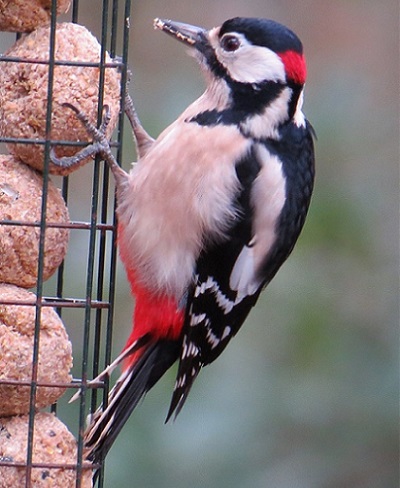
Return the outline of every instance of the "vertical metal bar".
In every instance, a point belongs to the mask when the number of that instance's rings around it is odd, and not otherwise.
[[[99,189],[100,173],[99,158],[96,158],[94,167],[93,180],[92,215],[90,234],[88,267],[87,286],[87,304],[85,312],[84,344],[83,349],[82,372],[82,385],[81,406],[79,424],[78,444],[77,481],[76,488],[80,488],[80,481],[82,470],[83,440],[83,434],[85,426],[86,399],[86,395],[88,375],[88,362],[91,314],[90,302],[92,296],[96,246],[96,226],[99,203]],[[105,66],[107,35],[108,13],[108,0],[103,0],[102,21],[101,50],[99,77],[98,123],[100,125],[102,115],[104,95],[103,91],[105,76]],[[98,357],[100,345],[101,323],[101,310],[97,310],[95,317],[93,364],[92,371],[98,373]],[[97,297],[101,299],[104,279],[103,271],[105,255],[105,239],[104,233],[100,239],[100,249],[98,258]],[[104,176],[103,185],[103,195],[108,192],[108,176]],[[95,392],[92,396],[92,409],[95,408],[96,398]],[[102,215],[104,218],[104,209]]]
[[[111,33],[110,46],[110,55],[113,59],[114,58],[116,54],[117,39],[118,31],[118,11],[119,11],[118,7],[119,5],[118,0],[113,0],[112,7]]]
[[[103,0],[102,21],[101,48],[100,70],[99,77],[98,123],[101,122],[104,93],[105,71],[104,62],[105,62],[107,38],[108,14],[108,0]],[[102,313],[102,309],[97,309],[95,315],[94,342],[94,349],[92,369],[93,378],[97,376],[99,372],[99,360],[101,340],[101,333]],[[96,299],[103,300],[104,270],[106,243],[106,234],[103,230],[100,235],[99,246],[97,286],[97,290]],[[109,173],[108,168],[104,167],[103,180],[102,197],[101,214],[100,218],[102,223],[107,222],[107,208],[109,185]],[[96,410],[97,396],[97,390],[93,388],[91,398],[91,411]]]
[[[93,288],[93,284],[95,261],[96,231],[96,227],[98,204],[99,161],[97,157],[94,163],[92,191],[91,213],[87,269],[86,284],[84,325],[82,359],[81,370],[81,390],[80,401],[78,442],[77,457],[77,477],[76,488],[80,488],[82,472],[83,444],[83,436],[85,428],[86,408],[86,400],[88,376],[88,365],[90,337],[92,292]]]
[[[116,218],[113,214],[113,228],[111,232],[111,255],[109,259],[109,268],[106,270],[109,229],[102,228],[97,237],[97,224],[99,220],[104,224],[110,218],[108,202],[109,198],[110,174],[107,166],[102,174],[98,157],[96,158],[93,169],[92,193],[89,244],[89,249],[86,266],[85,311],[83,333],[83,345],[81,369],[82,391],[79,406],[79,421],[76,488],[80,488],[83,468],[83,434],[85,427],[87,404],[87,386],[89,369],[96,376],[99,369],[102,347],[102,337],[105,336],[104,353],[104,362],[105,366],[111,362],[111,354],[116,275],[117,250],[116,245]],[[41,311],[43,304],[43,283],[47,204],[48,196],[50,151],[51,145],[52,97],[55,65],[56,11],[57,0],[52,0],[49,48],[46,124],[46,134],[45,141],[42,202],[39,247],[36,311],[33,352],[32,356],[33,364],[32,368],[26,464],[26,479],[25,488],[32,488],[33,450],[36,394],[38,385],[38,373]],[[111,57],[115,56],[120,39],[118,26],[119,0],[103,0],[101,43],[101,54],[99,76],[99,89],[98,122],[102,118],[103,90],[105,79],[105,62],[106,46],[109,40]],[[129,32],[129,21],[131,6],[131,0],[125,0],[122,48],[121,86],[121,110],[118,126],[116,158],[120,162],[122,158],[122,149],[124,118],[124,100],[127,71]],[[61,315],[64,305],[62,299],[64,292],[64,278],[68,270],[62,264],[57,273],[56,286],[56,296],[60,301],[56,311]],[[94,295],[99,303],[107,293],[108,304],[107,312],[102,313],[103,307],[96,307],[96,312],[92,313],[94,306],[92,302]],[[69,177],[63,177],[62,194],[67,204],[70,187]],[[77,23],[79,14],[79,0],[73,0],[72,9],[72,21]],[[97,397],[95,392],[91,398],[91,409],[95,409]],[[103,487],[104,475],[102,470],[98,482],[98,488]],[[107,401],[108,383],[103,392],[105,404]],[[93,363],[88,362],[93,349]],[[112,1],[111,24],[109,14]],[[51,410],[55,413],[57,406],[53,405]]]
[[[72,22],[77,23],[78,23],[79,4],[79,0],[73,0],[72,11]]]
[[[62,298],[63,294],[64,276],[65,268],[64,261],[63,261],[57,271],[56,298]],[[69,180],[69,176],[64,176],[62,184],[62,196],[67,207],[68,207],[68,198]],[[56,310],[59,316],[62,317],[62,307],[57,307]]]
[[[41,312],[43,293],[43,276],[46,224],[49,177],[49,160],[51,136],[52,100],[54,76],[54,72],[56,25],[56,10],[57,2],[53,0],[51,8],[51,18],[49,42],[49,55],[48,74],[47,97],[46,122],[46,133],[44,151],[44,160],[43,183],[41,213],[39,245],[38,262],[38,271],[35,313],[34,342],[33,346],[32,369],[29,414],[27,445],[26,476],[25,488],[31,488],[32,484],[31,478],[32,470],[35,410],[39,357]]]
[[[125,5],[124,16],[124,20],[122,54],[121,83],[121,109],[119,118],[118,129],[118,142],[117,161],[122,161],[122,144],[124,124],[125,100],[128,66],[129,37],[130,31],[130,22],[131,0],[126,0]]]
[[[122,143],[123,138],[125,95],[127,75],[128,52],[129,44],[129,29],[130,25],[129,21],[131,9],[131,0],[126,0],[124,11],[124,23],[122,49],[121,88],[121,109],[119,117],[117,140],[117,160],[121,165],[123,149]],[[115,212],[114,211],[113,223],[115,230],[112,236],[111,261],[110,272],[109,295],[109,300],[110,306],[108,310],[106,335],[105,366],[111,363],[114,308],[116,277],[117,247],[117,224]],[[118,0],[113,0],[113,13],[111,31],[111,56],[115,56],[115,51],[117,40],[118,4]],[[107,405],[107,398],[109,389],[108,380],[106,377],[103,393],[103,405]],[[104,487],[104,464],[98,475],[98,488]],[[114,209],[117,204],[114,197]]]
[[[65,262],[63,261],[57,270],[56,287],[56,297],[60,300],[60,304],[63,296],[64,284],[65,266]],[[61,193],[65,203],[68,208],[68,199],[69,177],[65,176],[62,182],[62,188]],[[50,406],[52,414],[57,414],[57,402]],[[63,307],[58,305],[55,309],[60,318],[62,317],[62,313]]]

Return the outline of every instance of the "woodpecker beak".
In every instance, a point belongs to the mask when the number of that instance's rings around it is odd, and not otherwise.
[[[187,24],[164,19],[160,19],[156,18],[154,21],[154,28],[159,29],[163,31],[177,39],[185,44],[193,47],[197,47],[196,45],[200,43],[200,41],[204,40],[205,29]]]

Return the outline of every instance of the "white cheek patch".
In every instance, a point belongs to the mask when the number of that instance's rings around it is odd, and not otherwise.
[[[266,48],[258,46],[244,46],[237,51],[237,57],[234,59],[224,59],[223,63],[232,79],[240,82],[257,84],[267,80],[277,82],[285,82],[285,71],[283,63],[277,54]]]
[[[234,80],[243,83],[252,83],[257,84],[267,80],[275,82],[285,82],[286,78],[284,62],[275,52],[265,47],[250,44],[243,35],[237,33],[235,34],[241,41],[241,46],[236,51],[228,52],[223,50],[219,44],[219,40],[216,35],[210,36],[210,41],[214,48],[219,61],[226,69],[230,77]]]

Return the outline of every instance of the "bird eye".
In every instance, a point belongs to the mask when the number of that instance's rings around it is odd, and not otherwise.
[[[233,35],[226,35],[222,37],[221,41],[221,45],[224,50],[228,52],[232,52],[235,51],[239,48],[241,44],[239,38]]]

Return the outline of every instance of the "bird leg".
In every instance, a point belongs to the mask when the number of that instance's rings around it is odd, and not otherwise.
[[[125,101],[124,99],[125,106],[124,108],[132,129],[135,142],[138,159],[144,156],[153,144],[154,140],[145,130],[142,125],[137,114],[132,98],[129,94],[128,89],[130,82],[132,74],[128,68],[127,74],[127,78],[125,92]]]
[[[104,105],[102,121],[99,128],[90,122],[87,116],[76,107],[69,103],[64,103],[63,106],[73,110],[86,129],[88,133],[93,139],[93,143],[87,146],[72,156],[68,157],[57,157],[53,148],[51,149],[50,156],[51,162],[56,165],[65,168],[73,167],[89,157],[93,157],[98,153],[106,161],[112,171],[117,183],[122,182],[121,179],[127,174],[121,169],[111,151],[110,145],[106,135],[106,131],[111,119],[111,112],[108,105]],[[124,105],[125,112],[131,125],[135,142],[138,159],[144,156],[154,143],[154,139],[146,132],[141,123],[138,116],[132,99],[128,92],[128,89],[131,77],[131,72],[128,68],[125,90]]]

